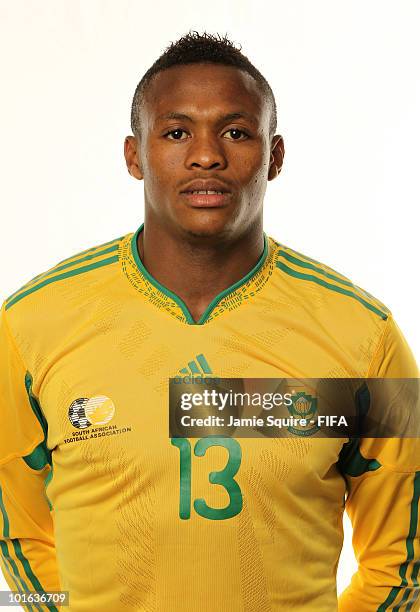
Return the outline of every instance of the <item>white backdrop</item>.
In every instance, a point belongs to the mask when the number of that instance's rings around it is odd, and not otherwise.
[[[420,196],[417,147],[420,140],[420,73],[418,69],[420,4],[415,0],[400,2],[381,0],[272,0],[263,2],[216,0],[206,3],[188,1],[92,0],[0,0],[1,126],[0,164],[1,248],[1,300],[37,274],[72,254],[135,230],[143,219],[143,186],[128,175],[123,157],[123,138],[129,131],[130,105],[137,82],[167,45],[191,29],[229,35],[271,83],[278,105],[278,132],[284,135],[286,151],[284,167],[280,177],[268,185],[265,203],[265,230],[277,240],[335,268],[384,302],[391,310],[419,360],[420,352],[420,331],[417,320],[419,298],[418,275],[418,229]],[[345,519],[345,542],[338,572],[338,592],[344,588],[356,567],[351,547],[351,531]],[[0,590],[8,587],[0,577]]]

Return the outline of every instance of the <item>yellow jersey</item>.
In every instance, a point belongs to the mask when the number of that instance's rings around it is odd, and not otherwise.
[[[0,335],[0,525],[1,567],[10,589],[19,593],[69,591],[69,611],[220,612],[367,612],[391,610],[419,610],[420,541],[419,537],[420,447],[405,453],[407,440],[296,437],[236,439],[234,448],[225,440],[183,439],[182,446],[168,435],[168,379],[181,374],[266,378],[416,377],[420,375],[407,343],[386,306],[336,271],[264,235],[264,250],[253,270],[213,299],[197,323],[182,300],[150,275],[138,255],[137,238],[143,224],[136,231],[70,257],[29,281],[2,303]],[[337,600],[336,571],[343,540],[343,510],[350,514],[358,569],[346,591]],[[228,488],[209,477],[235,464],[234,478],[241,500],[240,511],[223,513],[229,506]],[[187,453],[191,475],[188,491],[180,473],[181,451]],[[192,502],[188,516],[180,513],[180,495]],[[26,609],[55,610],[59,605],[33,603]]]

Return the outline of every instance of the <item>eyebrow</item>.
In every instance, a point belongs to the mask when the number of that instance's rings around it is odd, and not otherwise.
[[[224,115],[218,118],[218,122],[228,122],[237,119],[244,118],[250,121],[251,123],[258,124],[258,121],[250,114],[244,111],[235,112]],[[158,116],[155,121],[171,119],[185,120],[193,122],[195,121],[187,115],[183,113],[174,112],[170,112]]]

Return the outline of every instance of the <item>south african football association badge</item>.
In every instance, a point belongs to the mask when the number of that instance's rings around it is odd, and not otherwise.
[[[316,412],[317,414],[317,398],[303,391],[299,391],[291,395],[292,402],[288,407],[289,413],[296,419],[305,420],[305,424],[296,423],[296,426],[289,426],[288,431],[296,435],[303,436],[307,436],[315,434],[320,428],[317,423]]]

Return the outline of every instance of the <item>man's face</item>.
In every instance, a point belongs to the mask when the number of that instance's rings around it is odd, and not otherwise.
[[[128,169],[132,175],[144,181],[146,216],[176,231],[202,237],[242,235],[262,216],[262,206],[267,184],[280,171],[284,150],[281,135],[269,140],[269,108],[252,77],[238,68],[214,64],[193,64],[173,67],[157,74],[147,88],[141,121],[140,138],[126,137],[125,152]],[[215,186],[208,185],[208,189],[225,191],[222,196],[192,195],[191,190],[203,190],[201,186],[190,184],[197,180],[218,181]]]

